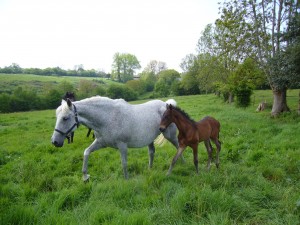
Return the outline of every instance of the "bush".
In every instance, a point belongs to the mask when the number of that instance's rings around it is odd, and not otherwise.
[[[0,113],[3,113],[10,112],[10,109],[11,99],[10,95],[6,94],[1,94],[0,97]]]
[[[155,85],[155,95],[161,97],[167,97],[170,93],[170,88],[166,83],[162,81],[158,81]]]
[[[107,93],[108,97],[109,97],[113,99],[123,98],[124,100],[129,101],[136,100],[137,98],[137,93],[135,92],[130,88],[125,86],[119,85],[112,85],[108,88]]]
[[[241,86],[236,88],[235,87],[234,93],[236,97],[236,105],[239,107],[248,107],[250,105],[251,101],[252,89],[246,86]]]

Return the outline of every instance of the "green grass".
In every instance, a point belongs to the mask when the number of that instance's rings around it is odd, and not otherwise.
[[[219,171],[213,164],[210,173],[205,170],[207,155],[203,143],[199,144],[199,164],[200,174],[196,175],[190,148],[184,152],[186,164],[178,160],[169,178],[166,173],[176,150],[168,143],[157,147],[153,168],[148,169],[148,148],[130,149],[128,153],[128,168],[131,178],[124,181],[119,152],[109,147],[91,154],[89,163],[90,183],[83,183],[81,179],[81,171],[83,150],[92,142],[92,138],[86,138],[87,129],[82,126],[75,132],[75,142],[60,148],[53,147],[50,142],[55,123],[55,110],[5,114],[0,115],[0,224],[300,224],[300,138],[300,117],[296,114],[298,90],[288,91],[288,103],[292,111],[275,119],[270,117],[270,110],[258,113],[255,110],[259,102],[266,98],[271,101],[272,92],[268,91],[258,91],[254,93],[256,102],[246,109],[240,109],[224,103],[214,95],[174,97],[180,107],[196,120],[206,115],[212,115],[221,122],[221,136],[222,146]]]
[[[107,84],[117,83],[116,82],[102,78],[96,77],[80,77],[64,76],[66,77],[60,76],[45,76],[26,74],[0,74],[0,88],[1,92],[6,92],[11,93],[18,87],[23,87],[31,90],[33,89],[39,91],[37,92],[41,92],[46,88],[50,89],[48,88],[54,87],[60,83],[66,81],[77,87],[81,79],[82,80],[95,80],[103,82]]]

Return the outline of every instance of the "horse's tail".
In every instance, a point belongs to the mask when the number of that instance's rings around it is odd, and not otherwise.
[[[162,133],[154,140],[154,144],[160,146],[161,146],[165,143],[166,139]],[[168,99],[166,102],[166,104],[168,104],[176,107],[177,106],[177,102],[173,99]],[[161,117],[166,109],[166,107],[164,106],[160,108],[160,109]]]
[[[166,139],[162,133],[154,140],[154,144],[157,146],[161,146],[165,143]]]
[[[168,104],[176,107],[177,106],[177,102],[173,99],[169,99],[165,102]]]

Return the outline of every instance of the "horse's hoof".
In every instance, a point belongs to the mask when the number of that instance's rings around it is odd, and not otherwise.
[[[89,174],[85,174],[84,176],[83,174],[83,180],[84,182],[88,182],[90,177],[90,175]]]

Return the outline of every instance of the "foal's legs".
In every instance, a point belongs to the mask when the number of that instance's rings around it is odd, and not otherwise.
[[[173,123],[171,123],[168,127],[163,133],[164,137],[173,144],[178,150],[179,146],[177,135],[176,136],[177,129],[176,125]],[[185,162],[183,155],[179,156],[181,157],[182,162]]]
[[[217,148],[216,151],[216,167],[219,168],[219,162],[220,164],[219,159],[219,154],[221,150],[221,144],[219,140],[217,139],[219,138],[214,138],[216,139],[212,139],[212,140],[215,144]]]
[[[179,147],[177,151],[177,153],[173,159],[169,169],[167,175],[170,175],[173,168],[176,162],[179,157],[180,156],[181,156],[183,151],[185,150],[186,146],[182,147]]]
[[[198,166],[198,143],[196,144],[191,146],[193,150],[194,164],[196,169],[197,175],[199,173]]]
[[[88,165],[88,160],[90,153],[91,153],[96,150],[102,147],[103,147],[101,143],[97,138],[86,150],[85,148],[84,154],[83,165],[82,169],[83,175],[83,181],[88,181],[88,180],[90,176],[88,173],[87,175],[88,169],[87,170]]]
[[[149,168],[152,168],[154,158],[155,150],[154,143],[152,142],[149,146],[148,144],[149,159]]]
[[[212,147],[209,139],[207,140],[205,140],[204,143],[208,154],[207,169],[208,170],[210,170],[210,168],[212,157]]]

